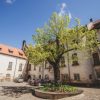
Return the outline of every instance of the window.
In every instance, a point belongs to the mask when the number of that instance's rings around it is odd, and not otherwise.
[[[10,78],[12,76],[10,74],[6,74],[6,78]]]
[[[48,63],[49,62],[45,61],[45,69],[47,69]]]
[[[39,72],[41,72],[41,66],[39,66]]]
[[[8,48],[9,53],[13,53],[13,50],[9,49]]]
[[[79,65],[78,60],[78,58],[77,53],[73,53],[75,54],[72,54],[72,66],[74,66]]]
[[[23,78],[22,74],[19,74],[18,76],[19,78]]]
[[[34,70],[36,70],[36,65],[34,63]]]
[[[47,68],[48,70],[49,68],[49,72],[52,68],[52,65],[50,63]]]
[[[69,80],[68,74],[61,74],[61,77],[62,81],[66,81]]]
[[[65,67],[66,66],[65,63],[65,58],[63,56],[61,59],[61,67]]]
[[[31,64],[29,64],[28,67],[28,71],[31,71]]]
[[[19,55],[22,56],[23,56],[23,53],[19,52]]]
[[[22,63],[20,63],[19,66],[19,70],[17,71],[22,71]]]
[[[74,39],[73,41],[72,39],[72,44],[73,44],[77,43],[78,45],[78,39]]]
[[[97,78],[100,79],[100,67],[99,69],[95,69]]]
[[[35,77],[37,76],[33,75],[33,79],[37,78]]]
[[[94,64],[95,65],[100,65],[100,61],[98,53],[94,53],[93,55],[92,53]]]
[[[12,70],[12,64],[14,63],[10,62],[9,63],[7,71],[8,70]]]
[[[49,75],[47,73],[45,76],[45,79],[49,79]]]
[[[10,74],[6,74],[6,78],[5,79],[6,81],[10,81],[11,79],[11,75]]]
[[[41,79],[41,75],[39,75],[39,79]]]
[[[89,78],[90,79],[92,79],[92,75],[90,73]]]
[[[3,48],[0,48],[0,52],[2,49]]]
[[[74,74],[74,80],[75,80],[79,81],[80,79],[80,75],[78,74]]]
[[[53,67],[52,66],[48,61],[45,61],[45,69],[49,69]]]

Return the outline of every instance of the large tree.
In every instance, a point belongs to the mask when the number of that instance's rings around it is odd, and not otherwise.
[[[75,19],[76,25],[75,27],[69,28],[70,20],[70,19],[67,15],[59,16],[59,14],[55,13],[51,16],[49,21],[41,28],[37,28],[36,33],[37,34],[33,35],[34,45],[30,44],[26,50],[26,54],[30,62],[34,64],[38,64],[45,61],[49,61],[47,62],[52,66],[54,73],[54,79],[56,83],[60,78],[60,69],[58,68],[62,67],[60,65],[61,59],[64,54],[69,52],[73,50],[76,50],[81,49],[86,47],[88,49],[93,48],[93,45],[94,43],[97,44],[97,42],[95,38],[95,31],[88,31],[86,27],[80,26],[79,20],[77,19]],[[85,43],[86,45],[83,44]]]

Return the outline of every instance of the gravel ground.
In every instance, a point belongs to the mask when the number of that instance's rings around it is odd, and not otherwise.
[[[67,100],[100,100],[100,88],[79,88],[85,91],[81,94],[76,96],[75,96],[67,98]],[[66,100],[66,98],[62,99],[60,100]]]
[[[22,82],[24,83],[20,83],[8,82],[0,82],[0,86],[29,86],[29,87],[31,86],[27,84],[29,83]]]
[[[12,82],[6,83],[7,82],[3,83],[0,83],[0,89],[1,93],[0,91],[0,100],[43,100],[45,99],[41,99],[36,97],[31,94],[33,93],[23,93],[19,92],[15,93],[8,91],[7,93],[7,91],[3,93],[2,90],[1,92],[2,88],[2,86],[6,86],[11,87],[11,86],[18,87],[32,87],[30,86],[26,83],[16,83],[16,84]],[[81,94],[76,96],[64,98],[62,99],[58,99],[61,100],[100,100],[100,88],[79,88],[85,91]]]

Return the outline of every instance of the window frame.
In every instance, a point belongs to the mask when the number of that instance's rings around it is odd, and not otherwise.
[[[75,73],[74,76],[74,80],[76,81],[80,81],[80,74],[79,73]]]
[[[41,72],[41,68],[42,69],[40,65],[39,67],[39,72]]]
[[[9,62],[7,70],[12,70],[13,62]]]
[[[22,68],[23,64],[21,63],[20,62],[18,71],[22,71],[24,69]],[[21,66],[21,70],[20,68]]]
[[[6,78],[11,78],[11,74],[7,73],[6,76]],[[7,77],[7,75],[8,75],[8,76]]]
[[[62,56],[60,61],[61,67],[66,67],[65,57],[63,56]]]
[[[34,63],[34,71],[36,71],[36,65]]]
[[[100,58],[98,52],[96,52],[92,54],[94,66],[100,65]]]
[[[72,56],[72,66],[78,66],[79,64],[78,60],[78,56],[77,53],[73,53]]]

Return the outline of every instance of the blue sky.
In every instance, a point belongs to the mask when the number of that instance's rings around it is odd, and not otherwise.
[[[59,13],[64,13],[62,12],[63,10],[65,14],[66,13],[70,14],[70,17],[75,17],[80,18],[82,26],[88,23],[90,18],[92,17],[95,20],[100,18],[100,0],[0,0],[0,43],[5,44],[16,47],[20,48],[22,43],[22,40],[26,40],[28,44],[32,42],[32,34],[36,34],[35,33],[36,28],[43,26],[45,22],[47,22],[53,12],[57,11]]]

